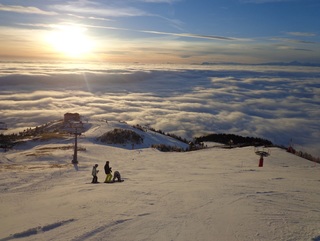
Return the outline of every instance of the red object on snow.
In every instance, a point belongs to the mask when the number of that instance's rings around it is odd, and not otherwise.
[[[263,167],[263,160],[264,162],[263,156],[261,156],[259,162],[259,167]]]

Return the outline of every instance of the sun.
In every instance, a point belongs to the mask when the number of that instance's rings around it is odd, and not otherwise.
[[[68,57],[73,57],[77,58],[84,57],[92,52],[94,44],[92,40],[86,35],[86,28],[81,27],[73,25],[59,25],[55,26],[53,31],[51,31],[47,37],[47,40],[53,49],[58,52]]]

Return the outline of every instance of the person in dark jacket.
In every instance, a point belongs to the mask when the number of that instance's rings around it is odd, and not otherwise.
[[[114,174],[114,176],[112,182],[116,182],[115,181],[117,178],[118,182],[122,182],[123,180],[121,178],[120,172],[119,171],[115,171]]]
[[[93,167],[92,172],[93,180],[92,178],[92,183],[98,183],[98,179],[97,175],[99,171],[98,169],[97,171],[98,164],[95,164]]]
[[[105,172],[106,176],[105,183],[111,182],[112,176],[112,169],[109,165],[109,161],[106,161],[106,163],[104,167]]]

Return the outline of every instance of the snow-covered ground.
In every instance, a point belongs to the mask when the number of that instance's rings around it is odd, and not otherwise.
[[[280,241],[320,241],[320,235],[320,178],[319,174],[320,166],[276,148],[270,148],[271,155],[264,159],[264,167],[258,167],[259,158],[252,147],[228,149],[217,147],[210,147],[199,151],[165,153],[149,148],[150,144],[161,143],[187,147],[183,144],[154,132],[144,132],[145,142],[133,150],[131,145],[121,146],[100,144],[94,139],[109,129],[118,127],[125,128],[126,124],[96,122],[91,125],[89,130],[79,139],[79,146],[86,150],[77,152],[79,163],[77,167],[70,164],[73,150],[64,147],[72,145],[73,139],[53,140],[49,142],[31,141],[7,152],[0,152],[0,204],[0,240],[38,240],[95,241],[99,240],[128,241],[202,241],[206,240],[227,241]],[[110,161],[113,171],[118,170],[125,181],[121,183],[105,184],[103,167],[106,161]],[[99,184],[91,184],[91,169],[95,163],[99,164]]]

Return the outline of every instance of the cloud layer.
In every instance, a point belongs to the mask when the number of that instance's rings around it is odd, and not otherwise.
[[[267,138],[275,143],[289,145],[291,138],[296,146],[315,155],[320,155],[318,148],[320,140],[319,106],[320,102],[320,89],[319,84],[320,72],[319,68],[314,67],[228,66],[205,66],[193,65],[189,66],[151,65],[100,65],[49,63],[44,64],[34,63],[8,63],[2,63],[0,78],[1,85],[0,106],[1,112],[0,121],[7,122],[9,129],[30,127],[56,119],[61,119],[66,112],[78,112],[87,119],[97,118],[111,120],[120,120],[135,124],[149,125],[155,128],[174,133],[188,138],[214,132],[219,133],[230,133]]]

